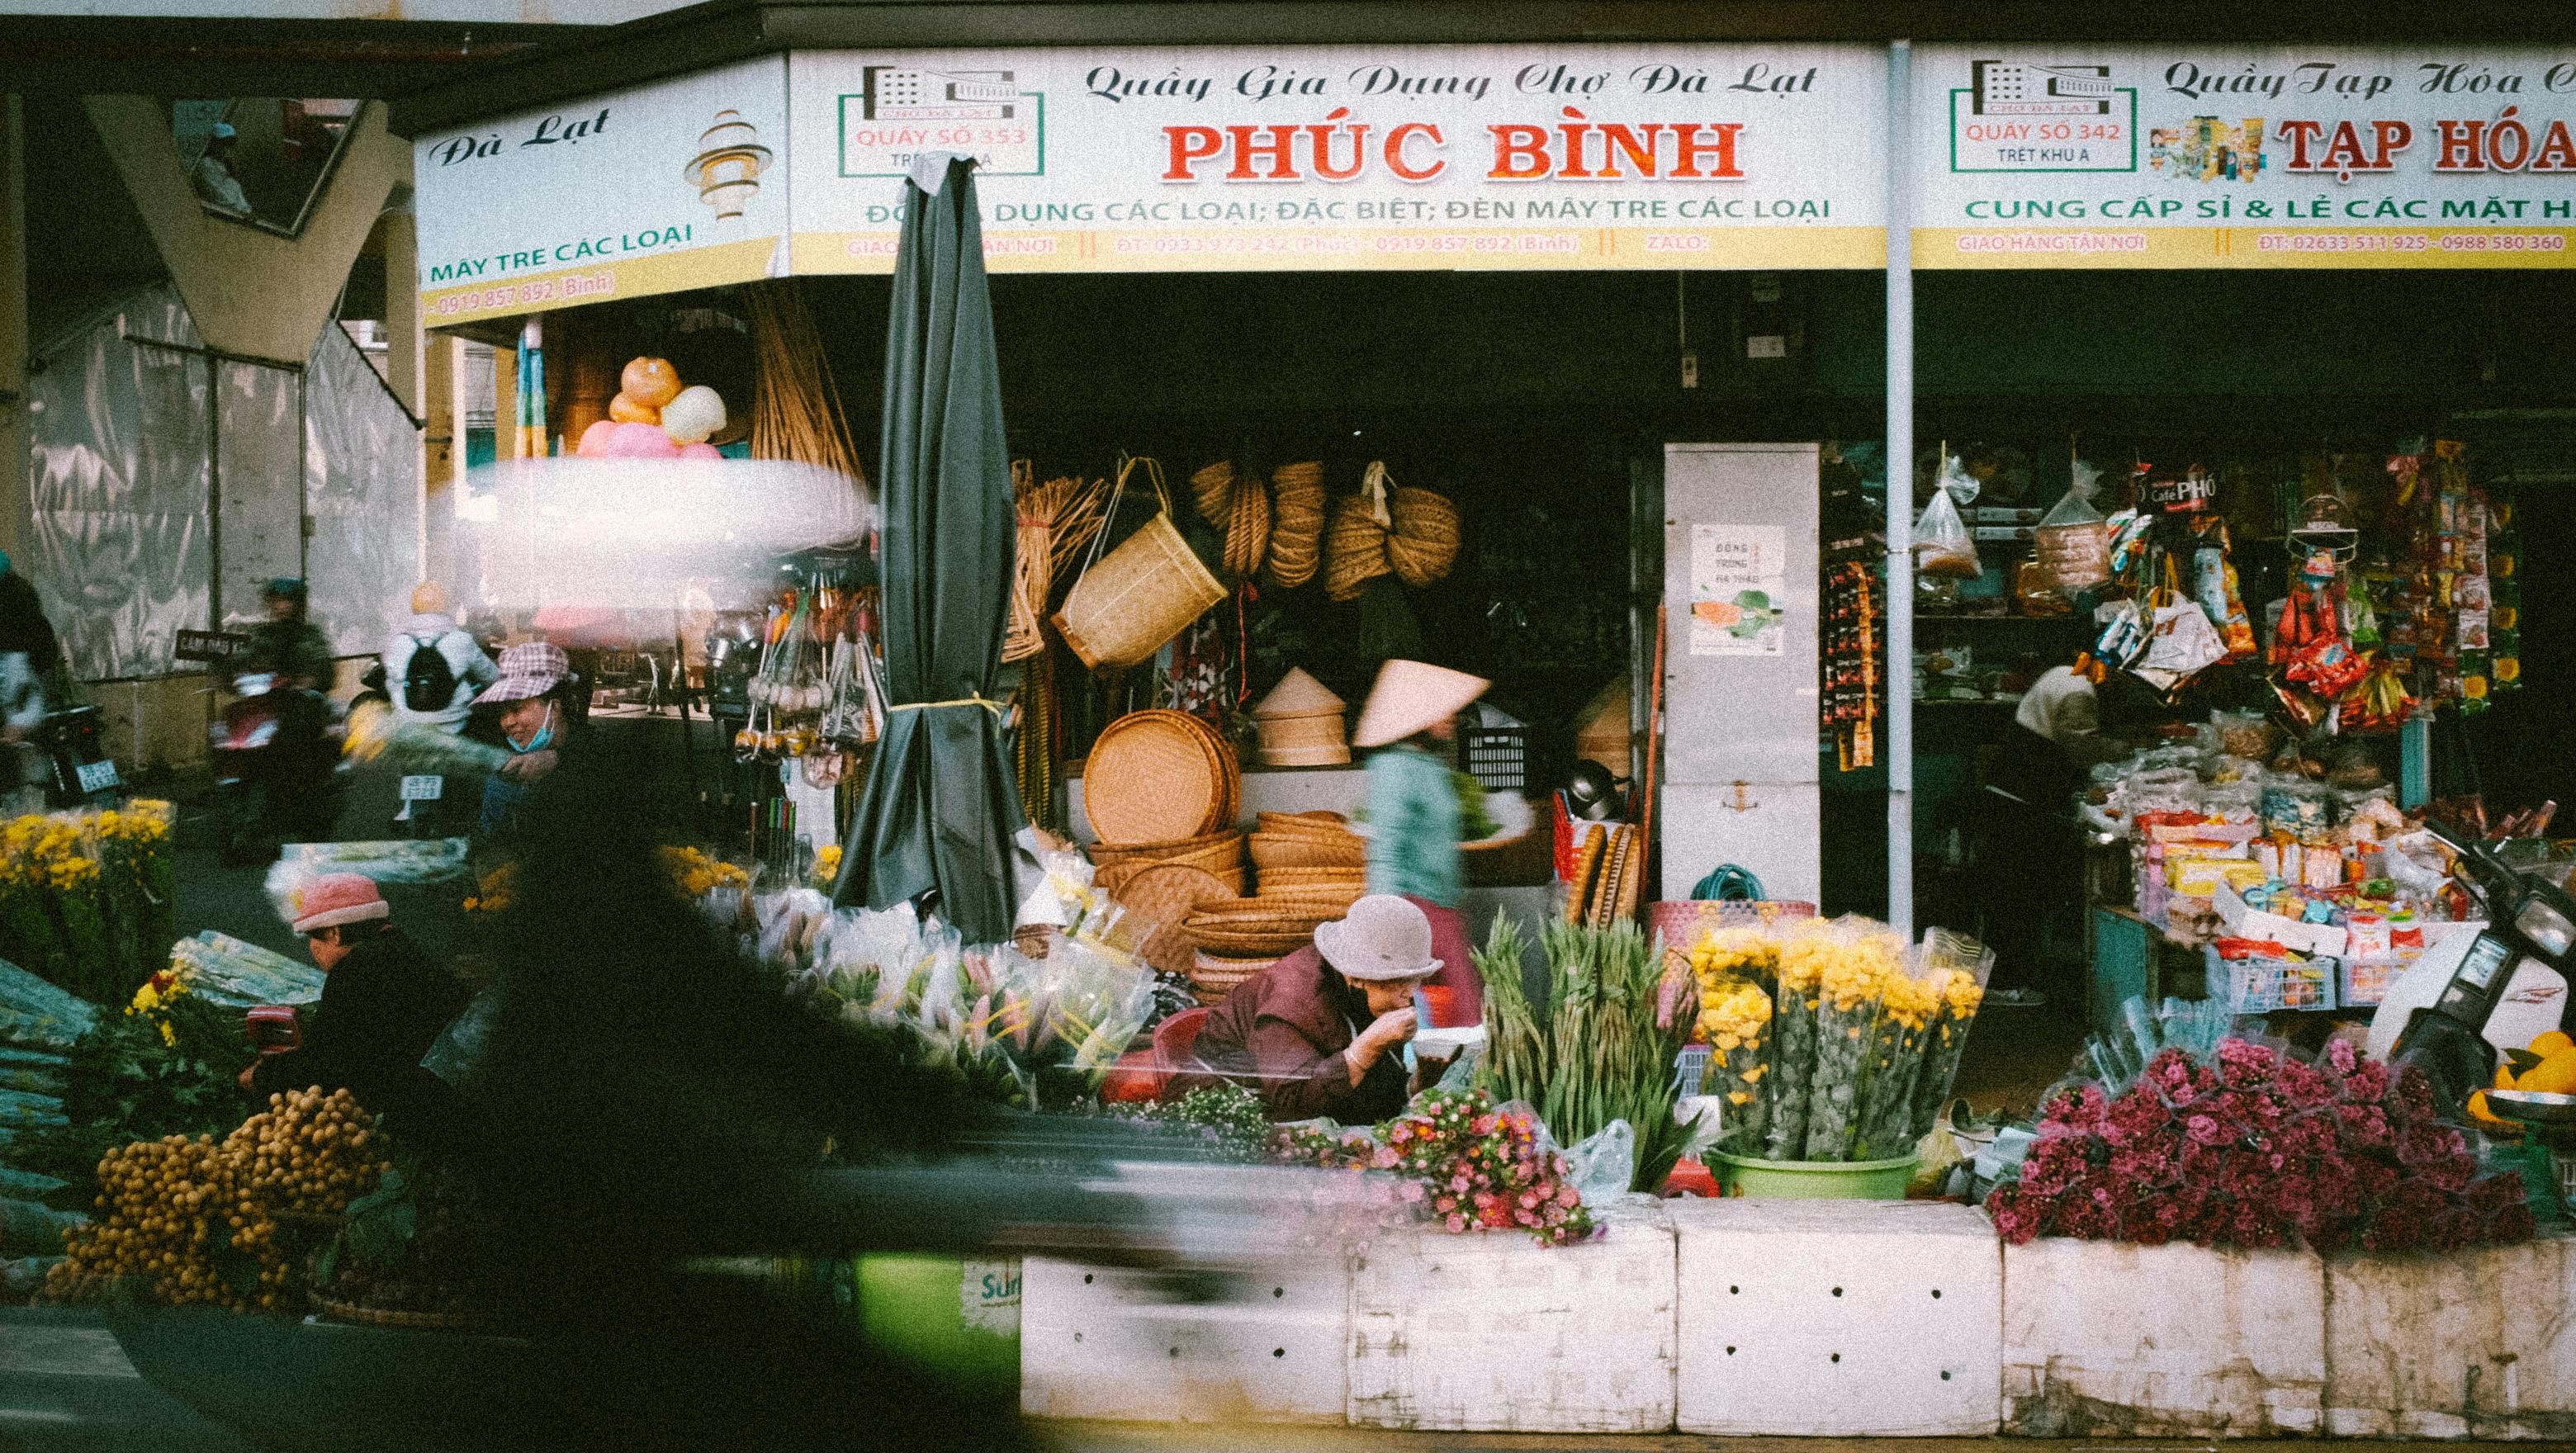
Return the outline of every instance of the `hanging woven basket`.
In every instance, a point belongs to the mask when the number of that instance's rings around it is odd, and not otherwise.
[[[1335,600],[1357,599],[1368,581],[1390,573],[1417,589],[1445,577],[1454,565],[1461,541],[1460,517],[1453,503],[1433,491],[1410,488],[1393,488],[1382,462],[1371,464],[1361,492],[1335,505],[1326,541],[1326,591]]]
[[[1273,585],[1286,590],[1301,587],[1313,578],[1320,564],[1326,505],[1322,464],[1309,462],[1285,465],[1274,471],[1271,484],[1272,515],[1266,574]]]
[[[1172,521],[1159,467],[1153,461],[1131,459],[1123,468],[1105,514],[1114,517],[1128,473],[1143,463],[1163,507],[1149,522],[1108,553],[1091,561],[1052,620],[1065,642],[1088,667],[1135,665],[1145,660],[1207,610],[1225,599],[1227,591],[1196,557]]]

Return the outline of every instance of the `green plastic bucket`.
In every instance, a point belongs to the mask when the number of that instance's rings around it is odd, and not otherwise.
[[[871,1254],[855,1259],[854,1278],[860,1322],[872,1344],[953,1384],[964,1392],[1019,1398],[1021,1338],[1021,1264],[1018,1259],[961,1259],[918,1254]]]
[[[1896,1158],[1862,1162],[1775,1161],[1718,1152],[1714,1155],[1721,1184],[1728,1195],[1777,1199],[1901,1199],[1921,1160],[1919,1153]]]

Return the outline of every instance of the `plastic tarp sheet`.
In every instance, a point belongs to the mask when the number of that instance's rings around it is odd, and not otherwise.
[[[340,327],[326,326],[305,375],[305,504],[313,525],[306,557],[313,616],[341,655],[374,654],[389,637],[417,581],[420,519],[420,433],[373,367]]]
[[[297,422],[301,378],[292,370],[228,359],[216,361],[216,496],[219,518],[216,548],[220,573],[216,604],[228,630],[252,623],[264,614],[263,587],[272,578],[306,574]]]
[[[45,348],[30,386],[33,445],[28,531],[19,566],[38,588],[79,676],[90,680],[171,673],[176,631],[214,625],[217,611],[237,623],[257,617],[261,580],[300,572],[311,582],[313,615],[343,655],[373,654],[417,581],[419,431],[351,339],[338,326],[325,327],[305,371],[189,353],[203,344],[174,288],[164,284],[145,289]]]
[[[143,291],[39,355],[42,368],[29,379],[32,447],[28,526],[19,567],[37,588],[78,675],[89,679],[166,673],[176,631],[208,624],[212,563],[208,361],[202,356],[127,342],[128,336],[196,346],[200,339],[173,289],[165,285]]]

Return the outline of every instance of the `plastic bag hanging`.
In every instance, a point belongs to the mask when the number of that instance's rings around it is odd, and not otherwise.
[[[1958,508],[1972,505],[1982,492],[1982,482],[1966,470],[1960,457],[1948,452],[1945,446],[1942,450],[1937,482],[1942,492],[1950,496]]]
[[[1914,547],[1918,555],[1917,573],[1928,576],[1973,580],[1984,571],[1972,538],[1949,489],[1937,489],[1914,525]]]
[[[2111,579],[2110,542],[2107,520],[2091,503],[2101,470],[2079,459],[2073,463],[2073,481],[2067,491],[2042,519],[2035,532],[2034,554],[2050,587],[2062,592],[2080,590]]]

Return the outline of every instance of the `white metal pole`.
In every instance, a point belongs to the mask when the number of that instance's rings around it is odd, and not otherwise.
[[[1887,75],[1886,282],[1886,662],[1881,688],[1888,723],[1883,742],[1888,782],[1887,849],[1889,922],[1910,941],[1914,934],[1913,863],[1913,643],[1914,565],[1911,535],[1914,464],[1914,326],[1912,238],[1914,145],[1910,125],[1912,83],[1910,40],[1891,42]]]

